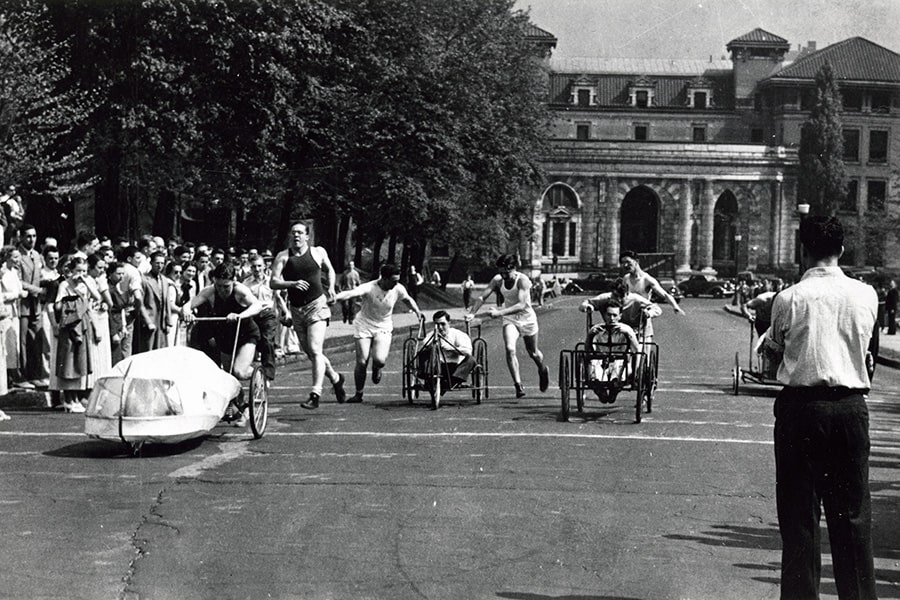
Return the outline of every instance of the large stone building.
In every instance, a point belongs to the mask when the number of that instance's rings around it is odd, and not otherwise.
[[[885,216],[900,213],[900,55],[857,36],[817,50],[814,42],[793,52],[787,40],[758,28],[727,43],[729,60],[595,59],[549,59],[549,105],[554,117],[550,153],[544,162],[548,184],[535,196],[535,237],[520,250],[531,271],[576,271],[616,266],[621,249],[660,254],[679,275],[701,270],[727,275],[746,268],[769,272],[796,272],[798,215],[797,180],[799,134],[815,96],[815,74],[826,61],[832,65],[843,96],[843,121],[849,192],[839,215],[851,230],[845,262],[900,267],[900,255]],[[536,28],[530,37],[551,49],[557,41],[551,34]]]

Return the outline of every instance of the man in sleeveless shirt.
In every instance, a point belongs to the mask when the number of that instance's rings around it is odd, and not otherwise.
[[[499,272],[492,280],[480,297],[476,299],[466,319],[471,320],[486,300],[499,293],[503,299],[502,307],[490,308],[490,318],[503,318],[503,337],[506,348],[507,365],[514,382],[516,399],[526,396],[521,381],[519,365],[516,348],[517,340],[522,337],[526,350],[538,368],[540,391],[545,392],[549,386],[549,370],[543,361],[543,355],[538,347],[538,323],[531,299],[531,282],[529,278],[516,270],[517,260],[516,255],[501,255],[496,262]]]
[[[343,374],[337,373],[323,351],[326,329],[332,316],[329,303],[334,301],[335,273],[325,248],[309,245],[308,227],[303,223],[296,223],[291,226],[289,248],[277,254],[272,267],[271,286],[273,290],[287,290],[292,322],[302,348],[312,363],[313,386],[308,399],[300,405],[303,409],[317,409],[326,375],[332,384],[337,402],[342,403],[345,399]]]
[[[400,275],[399,269],[393,264],[384,264],[380,269],[379,279],[362,284],[351,290],[343,291],[335,298],[340,301],[356,298],[361,299],[361,308],[354,319],[356,351],[356,364],[354,372],[355,394],[347,402],[361,402],[366,378],[366,371],[370,358],[372,362],[372,382],[377,385],[381,379],[381,371],[386,362],[391,343],[393,327],[392,312],[397,301],[401,300],[422,319],[422,314],[417,304],[403,285],[399,283]]]
[[[620,267],[623,273],[623,279],[628,286],[629,292],[638,294],[649,300],[653,300],[652,296],[654,292],[671,305],[676,313],[684,315],[685,313],[673,296],[666,291],[655,278],[641,269],[638,256],[634,251],[626,250],[620,254]]]

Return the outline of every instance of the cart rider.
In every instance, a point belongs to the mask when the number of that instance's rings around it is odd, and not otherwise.
[[[211,273],[213,284],[202,289],[191,301],[182,308],[182,316],[187,323],[194,321],[194,310],[207,304],[208,314],[214,317],[224,318],[224,321],[211,323],[210,329],[223,366],[233,363],[232,375],[241,380],[248,379],[252,373],[252,366],[260,336],[260,331],[253,317],[263,309],[263,305],[253,294],[247,286],[235,281],[235,267],[230,263],[221,263]],[[236,353],[233,358],[231,354],[236,347]]]
[[[624,273],[623,278],[630,292],[637,294],[648,300],[652,300],[652,294],[655,293],[671,305],[676,313],[684,315],[684,311],[678,304],[677,300],[663,288],[655,278],[641,269],[638,256],[634,251],[626,250],[620,254],[620,267]]]
[[[592,359],[591,363],[589,387],[594,391],[603,403],[615,402],[615,396],[629,378],[630,371],[626,352],[635,353],[640,352],[640,345],[633,327],[621,322],[622,310],[622,301],[614,295],[606,301],[603,308],[603,322],[590,328],[586,337],[585,347],[588,352],[616,354],[616,358]]]
[[[620,318],[622,323],[627,325],[636,332],[642,342],[648,343],[652,341],[653,337],[652,323],[651,318],[660,315],[662,311],[657,304],[638,294],[629,291],[628,286],[622,278],[616,279],[610,292],[603,293],[584,301],[580,306],[581,312],[599,311],[605,316],[605,306],[614,300],[620,307]]]
[[[433,316],[434,330],[424,343],[423,347],[428,348],[435,340],[436,336],[441,348],[440,356],[442,363],[446,365],[451,387],[457,387],[468,379],[470,373],[476,364],[473,354],[473,346],[469,335],[461,330],[450,326],[450,317],[448,311],[440,310],[435,312]],[[428,352],[420,352],[418,358],[419,376],[427,372]]]

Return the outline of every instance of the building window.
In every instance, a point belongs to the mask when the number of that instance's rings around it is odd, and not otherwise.
[[[891,108],[891,92],[887,91],[873,91],[870,95],[872,112],[885,113],[889,113]]]
[[[816,100],[816,90],[804,90],[800,92],[800,109],[804,111],[812,110]]]
[[[586,123],[577,123],[576,126],[576,140],[590,140],[590,124]]]
[[[859,153],[860,131],[855,129],[843,129],[843,160],[846,162],[859,162]]]
[[[541,252],[542,256],[548,256],[549,242],[550,238],[549,233],[550,222],[547,215],[545,215],[545,219],[542,226],[542,239]]]
[[[883,211],[885,203],[886,181],[867,181],[867,211]]]
[[[693,107],[696,109],[703,109],[707,108],[707,102],[708,96],[707,92],[703,91],[695,91],[693,95],[694,97]]]
[[[859,90],[849,90],[841,90],[842,103],[844,111],[851,112],[859,112],[862,110],[863,102],[863,93]]]
[[[649,138],[649,126],[645,124],[634,124],[634,140],[639,141],[647,141]]]
[[[640,90],[635,92],[635,106],[639,108],[645,108],[649,106],[649,92],[644,90]]]
[[[751,143],[764,143],[764,133],[762,128],[751,128],[750,135]]]
[[[873,130],[869,132],[869,146],[868,163],[883,164],[887,162],[888,148],[888,132],[883,130]]]
[[[578,89],[577,92],[577,104],[580,106],[589,106],[591,102],[591,91],[587,89]]]
[[[575,222],[569,222],[568,241],[568,256],[576,256],[576,234],[577,228]]]
[[[707,141],[707,127],[704,125],[694,125],[692,128],[692,142],[703,142]]]
[[[839,208],[842,211],[856,213],[857,211],[858,180],[849,180],[847,187],[847,192]]]

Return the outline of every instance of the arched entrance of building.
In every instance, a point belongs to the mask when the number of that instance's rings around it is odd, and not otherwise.
[[[739,243],[739,213],[737,200],[731,191],[726,190],[719,196],[714,209],[713,244],[713,267],[721,274],[734,276],[737,272],[737,258]]]
[[[659,211],[659,198],[651,188],[641,185],[630,190],[625,196],[622,203],[620,214],[620,250],[630,250],[640,253],[652,253],[658,251]]]

